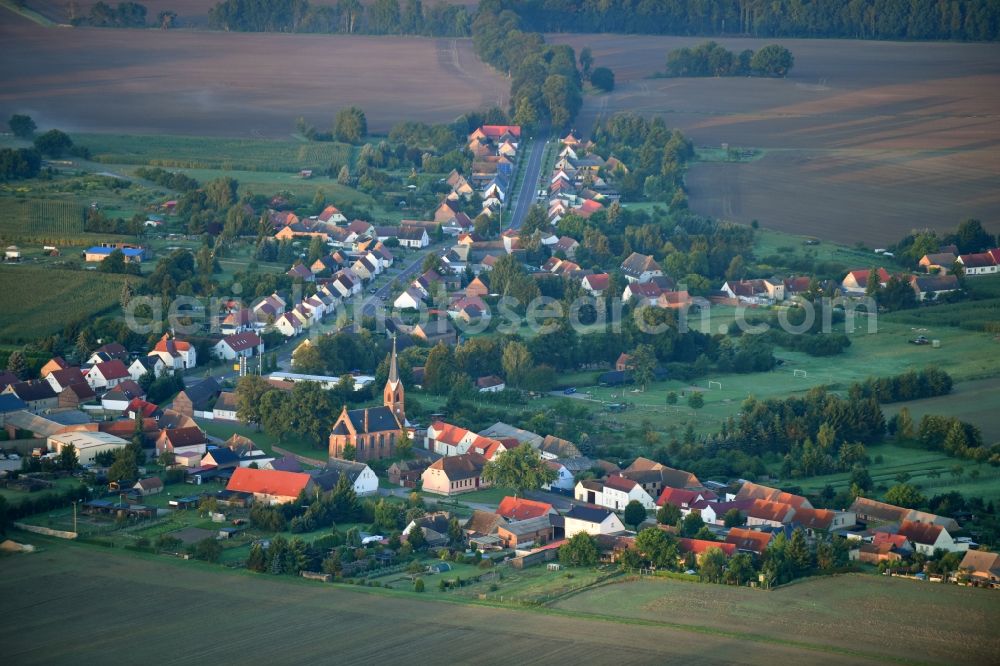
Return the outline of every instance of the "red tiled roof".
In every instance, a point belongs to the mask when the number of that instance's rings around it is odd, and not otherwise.
[[[551,504],[526,499],[507,496],[501,502],[496,512],[499,515],[511,520],[517,521],[540,517],[548,514],[552,512],[553,508]]]
[[[874,534],[872,543],[876,546],[880,546],[887,544],[899,548],[906,546],[907,542],[907,537],[902,534],[894,534],[887,532],[883,532],[879,531]]]
[[[261,340],[257,333],[253,332],[241,332],[223,338],[227,345],[235,352],[256,348],[261,344]]]
[[[765,500],[756,499],[751,507],[749,507],[747,512],[749,516],[757,519],[784,523],[786,517],[793,508],[791,505],[781,502],[773,502]]]
[[[933,545],[944,528],[939,525],[903,520],[897,533],[916,543],[923,545]]]
[[[285,497],[297,497],[309,484],[311,477],[305,473],[265,470],[239,467],[235,469],[226,489],[230,491],[235,491]]]
[[[606,273],[594,274],[584,277],[591,289],[599,291],[609,288],[610,275]]]
[[[733,556],[736,552],[737,548],[735,544],[724,542],[720,542],[689,538],[679,538],[678,543],[679,549],[683,552],[693,553],[696,555],[700,555],[712,548],[720,549],[727,557]]]
[[[700,493],[689,490],[665,487],[656,502],[658,506],[669,504],[679,507],[689,505],[699,497]]]
[[[832,524],[835,514],[833,511],[825,509],[798,508],[795,512],[793,522],[810,529],[817,529],[828,530]]]
[[[95,365],[95,369],[107,380],[119,379],[130,376],[127,368],[122,361],[116,359]]]
[[[733,544],[737,549],[751,551],[759,554],[765,552],[773,534],[767,532],[763,532],[734,527],[729,532],[726,539],[726,543]]]
[[[637,484],[634,480],[618,475],[607,476],[603,481],[606,488],[607,487],[627,493],[631,491]]]

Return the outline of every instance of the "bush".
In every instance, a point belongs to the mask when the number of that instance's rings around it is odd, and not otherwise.
[[[688,398],[687,402],[689,407],[696,409],[701,409],[704,405],[704,398],[700,391],[694,391]]]
[[[598,67],[593,70],[590,81],[593,86],[605,92],[609,92],[613,90],[615,86],[615,78],[612,70],[605,67]]]
[[[414,591],[418,593],[423,593],[425,590],[425,584],[422,578],[417,578],[414,583]]]

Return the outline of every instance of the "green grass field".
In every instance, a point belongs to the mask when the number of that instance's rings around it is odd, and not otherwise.
[[[580,593],[556,604],[556,608],[579,613],[590,613],[714,629],[850,649],[909,663],[991,663],[1000,651],[1000,636],[992,629],[1000,624],[1000,598],[992,591],[865,575],[847,575],[806,581],[770,592],[724,586],[651,579],[604,586]]]
[[[296,172],[302,169],[326,169],[333,163],[343,164],[351,162],[354,146],[332,142],[306,142],[302,141],[147,135],[74,134],[75,142],[90,149],[94,161],[109,164],[126,164],[181,168]]]
[[[102,274],[95,271],[65,271],[33,266],[11,264],[0,266],[0,283],[9,286],[19,285],[23,288],[7,288],[0,290],[0,340],[7,342],[24,342],[36,340],[61,330],[68,322],[85,319],[117,308],[123,283],[128,278],[134,285],[137,279],[133,276]]]
[[[2,623],[0,634],[6,660],[16,664],[98,662],[111,651],[127,651],[131,659],[156,663],[231,660],[238,651],[253,663],[297,663],[326,660],[334,653],[338,663],[466,663],[495,664],[556,662],[662,664],[698,657],[698,663],[711,665],[737,662],[750,664],[797,663],[829,664],[882,663],[877,649],[862,657],[842,649],[780,639],[767,635],[734,635],[728,626],[715,622],[708,629],[671,627],[656,621],[593,620],[577,612],[505,609],[470,603],[437,603],[415,593],[325,584],[286,577],[271,577],[202,563],[107,549],[17,533],[14,538],[41,546],[40,552],[0,559],[0,610],[19,621]],[[909,635],[908,627],[927,627],[921,613],[910,613],[899,635]],[[982,648],[956,641],[956,650],[974,651]],[[891,593],[873,598],[874,603],[891,604]],[[979,627],[979,617],[963,618],[966,627]],[[775,625],[772,629],[789,634],[788,625]]]

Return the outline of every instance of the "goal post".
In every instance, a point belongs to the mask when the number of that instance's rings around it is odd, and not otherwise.
[[[802,369],[796,369],[793,371],[794,377],[807,378],[807,371]]]
[[[714,387],[720,390],[722,390],[722,383],[719,381],[709,380],[708,385],[709,390],[712,390],[713,388]]]

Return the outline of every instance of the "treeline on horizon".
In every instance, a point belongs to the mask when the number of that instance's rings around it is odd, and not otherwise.
[[[312,4],[307,0],[222,0],[209,10],[209,27],[220,30],[250,32],[287,32],[398,35],[418,35],[440,37],[468,37],[471,33],[472,16],[466,6],[440,2],[426,6],[419,0],[378,0],[366,6],[358,0],[340,0],[328,5]]]
[[[259,32],[305,32],[359,34],[398,34],[443,37],[470,37],[474,18],[483,10],[496,15],[505,10],[514,11],[522,20],[523,31],[625,33],[675,35],[933,40],[986,41],[1000,40],[1000,0],[688,0],[584,0],[568,3],[563,0],[484,0],[477,9],[445,2],[425,3],[420,0],[377,0],[367,5],[357,0],[339,0],[329,5],[312,4],[307,0],[222,0],[209,11],[209,26],[223,30]]]
[[[571,3],[564,0],[499,0],[504,7],[520,15],[527,29],[545,32],[584,32],[680,35],[776,37],[824,37],[893,40],[937,40],[994,41],[1000,38],[1000,0],[656,0],[581,0]]]

